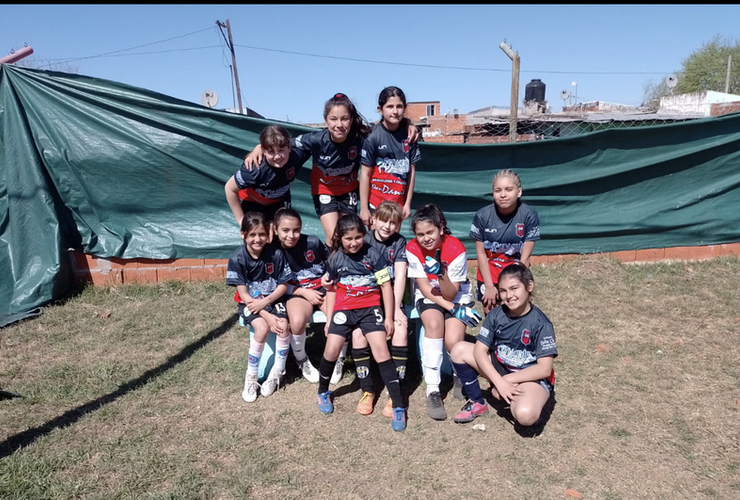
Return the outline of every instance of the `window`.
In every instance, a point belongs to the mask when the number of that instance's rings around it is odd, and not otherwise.
[[[435,108],[434,104],[428,104],[426,107],[426,115],[429,116],[434,116],[435,114],[434,112]]]

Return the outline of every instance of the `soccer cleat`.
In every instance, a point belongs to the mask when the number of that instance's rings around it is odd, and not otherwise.
[[[488,408],[485,402],[482,404],[475,402],[469,400],[463,407],[460,412],[455,415],[454,420],[457,423],[465,423],[473,421],[476,417],[484,415],[488,413]]]
[[[453,374],[453,396],[455,399],[464,400],[465,398],[463,391],[463,385],[461,381],[457,376]]]
[[[401,407],[397,408],[392,408],[392,427],[394,431],[403,431],[406,427],[406,420],[405,409]]]
[[[336,362],[330,381],[331,384],[338,384],[341,380],[343,376],[343,372],[344,360],[343,358],[339,358]]]
[[[426,398],[426,405],[428,414],[432,419],[437,420],[445,420],[447,416],[442,400],[441,395],[438,391],[436,391],[429,394]]]
[[[328,391],[326,392],[318,394],[318,408],[322,413],[329,414],[333,412],[333,404],[331,400],[332,391]]]
[[[362,415],[370,415],[373,411],[373,406],[374,394],[364,391],[362,396],[357,406],[357,412]]]
[[[318,383],[320,375],[317,369],[313,366],[308,358],[304,362],[299,365],[301,372],[303,376],[308,382],[313,383]]]
[[[245,381],[245,385],[242,393],[242,397],[245,402],[254,402],[257,398],[257,391],[260,386],[258,382],[256,376],[246,376]]]
[[[388,418],[392,418],[394,409],[393,410],[392,400],[388,399],[386,404],[384,408],[383,407],[382,415]]]
[[[262,396],[266,397],[272,395],[279,387],[282,377],[283,373],[280,373],[272,369],[269,374],[266,380],[261,384],[260,389]]]

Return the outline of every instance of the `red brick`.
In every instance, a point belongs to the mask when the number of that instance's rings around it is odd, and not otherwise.
[[[670,247],[665,249],[665,258],[673,260],[689,260],[693,258],[692,255],[693,255],[691,247]]]
[[[548,264],[552,264],[558,262],[562,262],[575,259],[576,258],[578,254],[559,254],[557,255],[551,255],[547,256],[547,262]]]
[[[530,259],[530,265],[544,265],[548,263],[548,255],[540,255],[534,256],[533,254]]]
[[[184,258],[175,260],[172,264],[173,267],[200,267],[204,266],[204,259],[188,259]]]
[[[141,269],[134,268],[123,270],[124,278],[124,283],[157,283],[157,270],[153,269]]]
[[[156,259],[140,258],[135,259],[131,259],[136,263],[136,267],[141,268],[151,268],[168,267],[172,266],[176,259]]]
[[[657,249],[646,249],[636,250],[635,259],[636,262],[651,262],[663,260],[665,257],[665,248],[659,248]]]
[[[740,256],[740,243],[732,243],[728,244],[724,244],[720,245],[722,249],[722,255],[736,255]]]
[[[613,252],[609,253],[609,255],[623,262],[635,262],[636,258],[636,250],[628,250],[626,251],[621,251]]]
[[[206,266],[213,265],[220,266],[218,265],[226,266],[228,263],[228,259],[204,259],[204,265]]]
[[[118,269],[111,269],[109,273],[105,274],[98,272],[92,272],[91,277],[92,281],[95,286],[100,286],[119,285],[123,283],[123,274],[122,270]]]
[[[195,268],[195,267],[190,269],[191,273],[191,280],[219,281],[223,277],[220,273],[216,268],[210,267],[205,267]]]
[[[167,268],[163,267],[156,270],[158,282],[173,280],[187,281],[191,280],[191,268]]]

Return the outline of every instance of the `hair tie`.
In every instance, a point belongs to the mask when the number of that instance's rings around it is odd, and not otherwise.
[[[345,94],[341,93],[336,93],[334,96],[334,98],[342,99],[346,99],[348,97]]]

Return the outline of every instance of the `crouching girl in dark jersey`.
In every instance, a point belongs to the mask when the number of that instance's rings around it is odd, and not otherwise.
[[[269,396],[275,392],[285,371],[285,366],[290,345],[290,331],[283,296],[287,290],[290,273],[282,250],[267,243],[269,223],[263,214],[258,212],[248,212],[241,218],[241,235],[245,243],[233,251],[227,264],[226,284],[237,288],[235,300],[239,301],[238,311],[245,325],[251,326],[254,334],[249,346],[248,366],[245,377],[245,384],[242,397],[246,402],[253,402],[257,399],[259,365],[264,346],[271,331],[277,335],[275,346],[275,360],[273,366],[261,387],[261,396]]]
[[[394,303],[390,277],[380,252],[365,243],[364,239],[367,229],[357,214],[345,214],[339,218],[332,240],[331,253],[327,262],[327,277],[333,284],[333,290],[328,291],[326,299],[327,314],[330,319],[326,327],[326,344],[319,370],[318,406],[321,412],[330,414],[333,410],[332,393],[328,389],[335,363],[345,341],[355,328],[360,328],[368,342],[392,401],[393,409],[392,428],[398,432],[406,428],[406,417],[397,373],[386,342],[394,332]],[[381,293],[385,310],[381,309]]]
[[[555,376],[553,368],[553,360],[557,355],[554,329],[552,324],[544,313],[529,300],[535,284],[531,272],[524,264],[518,262],[510,264],[500,272],[498,282],[502,306],[494,309],[487,315],[477,337],[477,343],[460,342],[452,348],[451,359],[465,388],[468,401],[454,419],[458,423],[469,422],[488,411],[478,380],[479,373],[493,384],[492,395],[510,404],[512,416],[520,425],[529,426],[536,424],[554,387]]]

